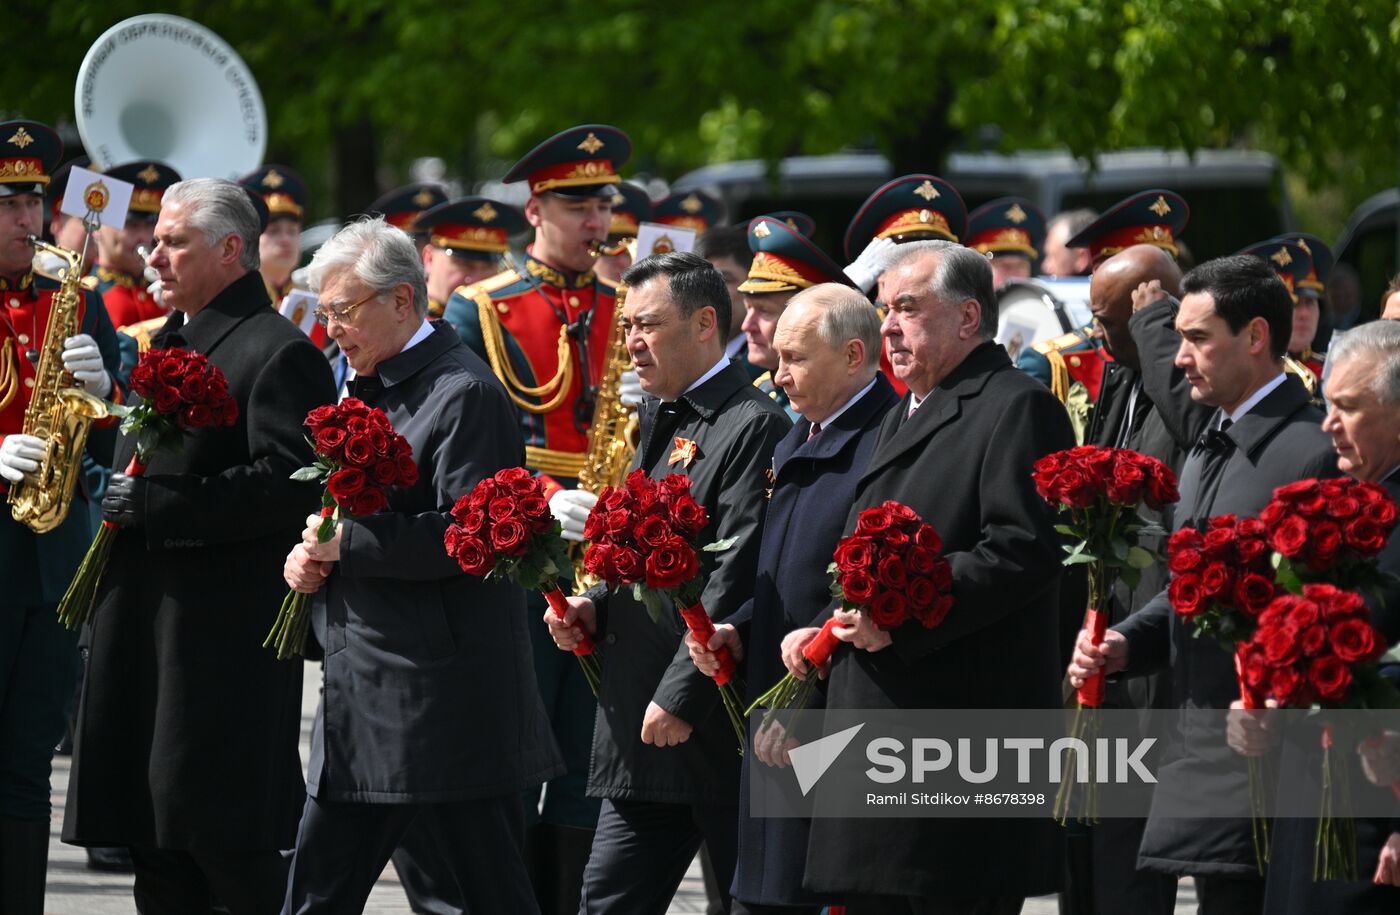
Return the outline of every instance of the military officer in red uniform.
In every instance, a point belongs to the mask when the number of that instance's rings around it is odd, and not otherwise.
[[[239,184],[262,198],[268,212],[268,221],[259,243],[260,270],[274,307],[278,306],[293,287],[292,274],[300,260],[300,236],[309,199],[306,184],[296,172],[284,165],[267,165],[240,179]]]
[[[853,283],[869,294],[874,291],[885,261],[897,243],[918,240],[942,240],[961,242],[967,230],[967,210],[961,195],[950,183],[936,176],[919,173],[898,177],[876,189],[862,205],[848,227],[844,237],[844,251],[848,264],[844,271]]]
[[[95,234],[98,255],[95,270],[97,287],[112,323],[119,330],[143,321],[164,317],[169,312],[148,290],[149,282],[145,276],[145,261],[138,249],[152,250],[155,225],[164,191],[182,178],[177,171],[164,163],[152,161],[137,161],[113,167],[106,174],[134,185],[124,230],[103,226]]]
[[[1307,233],[1291,233],[1277,236],[1276,240],[1288,242],[1302,249],[1308,256],[1308,269],[1297,276],[1294,286],[1295,304],[1293,316],[1293,330],[1288,349],[1289,356],[1305,366],[1321,380],[1327,352],[1318,350],[1318,339],[1323,310],[1322,299],[1334,259],[1331,250],[1321,238]]]
[[[550,505],[569,539],[582,540],[583,523],[596,496],[575,487],[584,460],[598,383],[614,321],[616,287],[596,274],[597,247],[610,232],[613,203],[620,181],[618,171],[630,157],[631,142],[623,132],[609,125],[589,124],[563,131],[526,154],[505,176],[505,182],[526,182],[530,195],[524,214],[537,233],[521,264],[490,279],[456,290],[445,306],[444,318],[455,326],[464,342],[489,362],[515,406],[526,445],[526,465],[544,477],[551,492]],[[542,622],[544,604],[541,598],[530,606],[536,677],[569,771],[548,784],[538,822],[529,830],[536,891],[544,911],[577,911],[578,889],[598,816],[598,801],[584,796],[596,704],[574,658],[556,650]],[[640,400],[635,373],[628,371],[623,393]],[[529,797],[526,813],[533,818],[537,797]]]
[[[1289,346],[1283,361],[1285,372],[1296,375],[1314,397],[1315,402],[1321,405],[1322,356],[1311,352],[1310,347],[1298,341],[1305,340],[1310,341],[1316,333],[1318,320],[1318,302],[1316,298],[1305,299],[1300,293],[1301,285],[1314,271],[1309,250],[1291,237],[1280,237],[1248,246],[1237,253],[1257,257],[1265,261],[1286,287],[1293,302],[1293,319]]]
[[[1005,197],[990,202],[972,211],[968,216],[967,234],[964,245],[991,257],[994,288],[1001,289],[1010,279],[1027,279],[1032,276],[1045,238],[1046,224],[1044,215],[1034,203],[1022,197]]]
[[[651,222],[691,229],[701,236],[712,227],[723,222],[724,206],[718,199],[703,191],[693,191],[672,194],[653,203]]]
[[[54,748],[64,732],[79,664],[76,635],[59,624],[54,611],[92,539],[89,512],[75,505],[58,528],[40,535],[13,519],[8,505],[0,503],[0,712],[0,900],[0,911],[10,915],[37,915],[43,911],[50,814],[50,767]],[[39,469],[47,443],[37,436],[23,434],[24,415],[36,385],[36,371],[46,344],[47,325],[57,282],[32,271],[33,250],[26,237],[41,235],[47,215],[42,194],[62,156],[62,143],[52,129],[32,121],[0,122],[0,484],[8,488]],[[98,397],[111,397],[118,358],[116,335],[96,294],[81,290],[79,331],[62,342],[62,362],[75,384]],[[99,432],[89,436],[89,455],[110,465],[112,438]]]
[[[482,197],[464,197],[437,205],[418,215],[413,226],[422,232],[425,242],[421,250],[426,275],[430,316],[441,317],[446,303],[456,289],[493,277],[499,273],[511,238],[519,236],[530,228],[519,208]]]

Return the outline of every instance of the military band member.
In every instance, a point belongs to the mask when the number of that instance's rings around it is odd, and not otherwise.
[[[742,328],[746,315],[744,296],[738,289],[747,279],[754,254],[749,245],[746,225],[723,225],[714,227],[697,241],[695,252],[708,261],[723,277],[731,302],[730,326],[727,331],[726,355],[745,369],[752,379],[756,379],[768,372],[765,368],[749,361],[747,337]]]
[[[862,205],[848,227],[844,239],[844,253],[849,263],[844,271],[853,283],[867,293],[874,291],[879,277],[896,244],[916,240],[944,240],[959,242],[966,235],[967,211],[961,196],[953,186],[939,177],[921,173],[898,177],[875,190]]]
[[[1290,340],[1284,361],[1285,371],[1298,376],[1313,395],[1318,406],[1322,405],[1320,396],[1322,361],[1314,356],[1311,365],[1304,363],[1292,349],[1295,340],[1310,340],[1316,334],[1319,312],[1317,298],[1303,299],[1298,290],[1301,283],[1312,271],[1311,258],[1306,248],[1289,239],[1277,238],[1249,246],[1236,253],[1256,257],[1265,261],[1283,283],[1293,304]]]
[[[9,915],[38,915],[43,911],[50,826],[50,769],[53,750],[64,733],[79,665],[76,635],[60,625],[54,611],[93,537],[89,514],[83,505],[73,505],[62,525],[42,535],[13,519],[9,506],[0,502],[0,653],[0,803],[0,910]],[[24,416],[34,392],[40,355],[51,342],[45,336],[57,282],[32,272],[34,250],[25,239],[42,234],[45,220],[44,189],[62,157],[62,142],[50,128],[32,121],[0,122],[0,482],[5,490],[39,470],[48,442],[23,432]],[[117,363],[117,345],[114,331],[97,295],[82,291],[80,332],[62,342],[62,362],[77,384],[96,396],[109,396]],[[88,455],[105,464],[111,464],[111,436],[89,435]]]
[[[620,170],[631,154],[631,140],[614,126],[592,124],[564,130],[527,153],[504,177],[507,182],[525,181],[531,194],[524,213],[537,234],[519,267],[453,293],[443,313],[468,346],[488,361],[512,402],[525,445],[526,466],[543,476],[551,493],[550,506],[569,539],[582,540],[583,524],[596,496],[575,486],[587,452],[587,432],[594,413],[596,390],[614,323],[615,287],[596,274],[596,245],[608,235]],[[555,650],[542,621],[543,599],[533,594],[528,605],[539,688],[569,771],[547,785],[538,824],[530,829],[531,854],[539,860],[534,872],[536,892],[547,908],[577,908],[577,891],[597,820],[598,802],[584,795],[596,703],[574,659]],[[534,819],[539,796],[527,797],[527,817]],[[639,394],[635,374],[624,385]]]
[[[652,204],[644,188],[632,183],[624,182],[617,186],[617,193],[613,199],[612,215],[607,238],[607,251],[602,253],[595,268],[600,277],[614,284],[619,283],[621,274],[633,263],[636,239],[642,222],[652,221]]]
[[[972,211],[968,217],[966,246],[990,256],[995,288],[1000,289],[1011,279],[1028,279],[1033,275],[1045,234],[1044,214],[1028,199],[1017,197],[1005,197],[990,202]]]
[[[46,190],[49,214],[49,234],[55,244],[68,250],[83,253],[84,259],[82,266],[84,276],[89,275],[94,253],[93,247],[84,251],[87,230],[80,217],[61,213],[61,206],[71,170],[75,167],[90,168],[90,159],[84,155],[66,163],[55,172]],[[64,265],[60,258],[46,254],[36,255],[36,270],[57,279]]]
[[[653,203],[652,221],[664,225],[672,225],[693,230],[701,236],[713,227],[722,223],[724,216],[724,205],[717,199],[703,190],[672,194]]]
[[[419,215],[448,201],[449,195],[440,185],[429,183],[415,183],[389,191],[366,207],[366,214],[383,216],[387,223],[401,229],[410,235],[420,252],[427,241],[426,233],[415,224]]]
[[[773,381],[773,373],[778,369],[779,357],[773,341],[778,321],[789,301],[798,292],[822,282],[853,286],[839,266],[806,237],[779,220],[769,217],[758,217],[749,223],[748,238],[753,257],[747,279],[737,288],[744,295],[745,317],[740,327],[746,336],[748,361],[766,371],[752,382],[775,401],[794,421],[799,415],[789,402],[786,392]]]
[[[271,301],[276,308],[293,288],[292,274],[300,260],[300,237],[309,200],[306,184],[296,172],[284,165],[266,165],[240,180],[243,186],[261,197],[268,211],[268,220],[259,242],[262,275]]]
[[[1294,309],[1294,329],[1289,345],[1289,355],[1312,371],[1318,379],[1322,378],[1326,352],[1316,350],[1324,313],[1324,294],[1334,260],[1331,250],[1321,238],[1305,233],[1292,233],[1278,236],[1277,240],[1289,242],[1302,249],[1308,256],[1309,269],[1296,279],[1293,291],[1297,300]]]
[[[443,203],[421,213],[413,226],[422,232],[425,239],[421,254],[427,277],[429,314],[433,317],[441,317],[446,303],[456,289],[482,281],[500,273],[502,261],[509,249],[509,240],[527,231],[530,227],[522,213],[514,206],[482,197],[465,197]]]
[[[148,254],[154,247],[154,229],[164,191],[181,179],[179,173],[168,165],[153,161],[139,161],[112,167],[105,174],[134,185],[124,230],[104,226],[95,233],[97,256],[95,272],[97,287],[114,327],[120,330],[143,321],[164,317],[169,311],[148,290],[150,282],[146,276],[146,261],[137,249],[144,249]]]

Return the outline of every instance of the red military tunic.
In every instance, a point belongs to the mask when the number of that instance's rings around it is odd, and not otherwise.
[[[94,271],[97,281],[97,289],[114,327],[119,330],[131,325],[169,314],[168,310],[146,291],[147,285],[144,276],[134,276],[109,267],[98,265]]]

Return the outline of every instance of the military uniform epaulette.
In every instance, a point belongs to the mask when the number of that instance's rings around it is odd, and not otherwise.
[[[1091,339],[1082,328],[1048,340],[1040,341],[1032,346],[1035,351],[1047,356],[1053,352],[1058,352],[1079,344],[1091,343]]]
[[[506,298],[534,289],[532,285],[514,269],[508,269],[503,272],[469,285],[459,286],[453,293],[468,299],[475,299],[483,293],[493,299]],[[520,288],[510,288],[519,284]]]
[[[596,279],[599,285],[612,292],[615,294],[621,286],[620,282],[615,282],[600,275],[596,275]]]
[[[37,265],[32,268],[35,279],[35,289],[56,289],[61,283],[62,278],[41,268]],[[80,286],[89,291],[96,291],[98,283],[97,277],[93,275],[87,275],[80,282]]]

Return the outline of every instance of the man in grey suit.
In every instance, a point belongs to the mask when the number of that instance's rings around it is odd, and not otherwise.
[[[1210,517],[1230,513],[1250,517],[1264,508],[1276,487],[1302,478],[1336,476],[1336,461],[1327,437],[1319,428],[1322,416],[1297,378],[1284,373],[1282,360],[1290,333],[1292,307],[1288,291],[1262,258],[1237,256],[1204,263],[1182,278],[1183,297],[1174,322],[1182,340],[1172,363],[1143,364],[1145,386],[1176,368],[1184,370],[1194,401],[1218,408],[1201,439],[1190,452],[1182,470],[1174,527],[1204,528]],[[1190,734],[1180,756],[1163,766],[1138,858],[1139,867],[1168,874],[1194,876],[1203,914],[1261,912],[1264,886],[1258,870],[1249,818],[1187,819],[1158,813],[1208,793],[1229,805],[1248,795],[1244,766],[1222,779],[1219,768],[1231,753],[1220,733]],[[1195,639],[1178,621],[1164,590],[1145,606],[1109,630],[1101,646],[1093,646],[1082,632],[1068,674],[1076,687],[1097,669],[1134,676],[1171,666],[1174,705],[1179,708],[1227,708],[1239,692],[1231,655],[1212,639]]]
[[[377,219],[351,224],[320,249],[309,270],[321,302],[318,314],[356,373],[349,393],[380,409],[411,445],[420,476],[414,485],[390,491],[386,510],[338,523],[332,540],[317,544],[315,514],[284,565],[287,584],[307,594],[326,589],[312,617],[315,636],[324,653],[324,688],[313,732],[307,791],[283,913],[357,912],[408,826],[427,831],[450,871],[459,897],[470,912],[538,912],[520,851],[524,823],[518,793],[563,771],[534,680],[523,591],[513,584],[467,576],[442,546],[450,508],[483,477],[524,462],[524,449],[509,401],[489,367],[462,344],[449,324],[428,321],[425,278],[414,245],[406,234]]]

